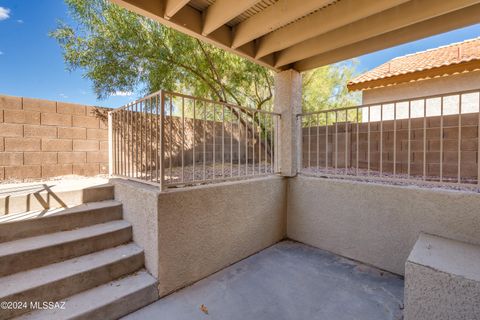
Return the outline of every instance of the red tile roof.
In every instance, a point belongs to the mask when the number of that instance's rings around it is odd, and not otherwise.
[[[402,75],[401,82],[405,82],[419,80],[420,72],[433,69],[463,64],[467,62],[471,62],[476,60],[480,61],[480,38],[477,38],[424,51],[395,58],[355,78],[351,81],[347,85],[350,90],[361,90],[371,88],[384,86],[387,81],[390,85],[396,84],[395,79]],[[456,68],[450,68],[450,74]],[[384,82],[382,79],[389,80]],[[464,71],[472,71],[470,70],[461,70]]]

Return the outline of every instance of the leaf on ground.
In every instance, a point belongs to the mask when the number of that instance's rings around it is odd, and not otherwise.
[[[208,315],[209,313],[208,314],[208,309],[203,303],[200,307],[200,310],[204,313]]]

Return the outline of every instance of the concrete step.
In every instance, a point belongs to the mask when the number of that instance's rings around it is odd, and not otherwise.
[[[55,209],[16,214],[0,217],[0,243],[55,232],[65,231],[110,221],[122,219],[122,206],[120,202],[112,200],[88,203],[65,209]]]
[[[151,303],[158,299],[158,292],[156,286],[156,280],[144,270],[140,271],[128,276],[80,293],[65,299],[64,309],[40,310],[22,316],[17,319],[28,320],[34,320],[47,319],[52,320],[69,319],[102,320],[117,319]]]
[[[131,242],[130,244],[124,245],[68,260],[0,278],[0,285],[2,289],[0,295],[0,301],[20,301],[27,303],[28,307],[17,310],[1,310],[0,319],[4,319],[27,312],[33,308],[31,303],[54,302],[106,283],[124,275],[129,274],[142,268],[144,261],[143,250]]]
[[[427,320],[456,319],[480,319],[480,245],[467,243],[459,241],[422,233],[419,237],[412,250],[405,265],[405,305],[404,314],[405,320],[423,319]]]
[[[3,276],[31,269],[98,251],[109,248],[129,242],[132,238],[132,229],[130,224],[123,220],[118,220],[73,230],[60,232],[17,240],[3,243],[0,244],[0,276]]]
[[[107,183],[93,185],[85,183],[77,183],[63,184],[60,182],[50,182],[48,183],[41,183],[24,185],[20,184],[0,188],[0,216],[37,210],[42,210],[56,208],[64,208],[85,203],[96,202],[114,199],[114,189],[112,185]]]

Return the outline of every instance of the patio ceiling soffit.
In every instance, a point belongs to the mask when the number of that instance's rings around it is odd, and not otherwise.
[[[419,39],[480,22],[480,0],[452,0],[446,1],[428,0],[243,0],[110,0],[110,1],[137,13],[153,19],[167,26],[241,56],[276,71],[292,68],[300,71],[304,71]]]

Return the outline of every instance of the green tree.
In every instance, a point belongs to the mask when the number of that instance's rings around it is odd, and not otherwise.
[[[349,62],[326,66],[303,73],[303,99],[302,103],[304,112],[311,112],[335,109],[340,109],[360,104],[360,92],[349,93],[346,85],[355,75],[356,60]],[[318,116],[307,117],[303,119],[303,124],[324,124],[328,121],[329,124],[334,122],[335,118],[335,112],[330,112],[326,118],[325,113]],[[337,112],[337,119],[340,121],[351,121],[356,119],[356,112],[352,110],[347,112]]]
[[[71,70],[78,68],[84,70],[85,76],[93,82],[94,90],[99,98],[104,98],[118,91],[139,91],[146,94],[161,89],[184,92],[197,96],[208,97],[212,99],[261,109],[271,107],[273,79],[272,72],[249,61],[166,27],[152,20],[130,12],[104,0],[66,0],[70,13],[78,24],[77,29],[60,21],[58,28],[50,34],[62,45],[65,62]]]
[[[321,67],[304,73],[303,76],[303,109],[308,112],[348,107],[359,103],[359,93],[349,93],[346,85],[355,75],[355,70],[356,62],[343,63]]]

